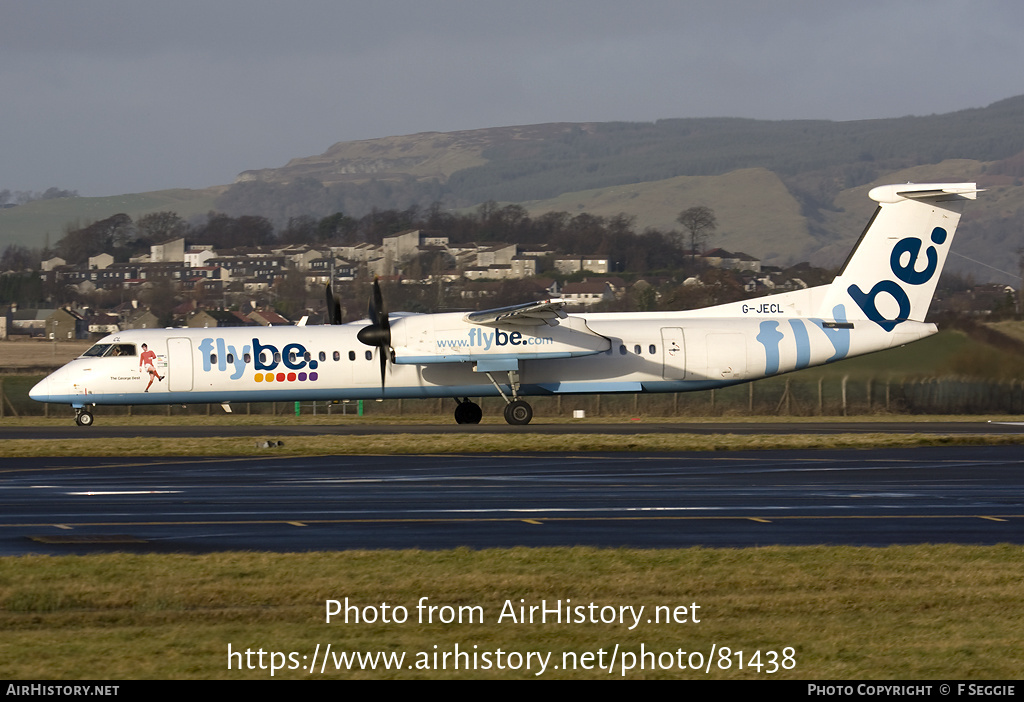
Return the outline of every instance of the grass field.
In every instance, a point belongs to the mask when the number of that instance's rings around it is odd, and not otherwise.
[[[0,676],[10,679],[327,678],[434,678],[949,679],[1012,679],[1020,677],[1019,654],[1024,638],[1024,601],[1019,590],[1024,554],[1020,546],[973,547],[926,545],[880,549],[810,547],[798,548],[643,550],[584,548],[313,553],[308,554],[120,555],[57,558],[31,557],[0,560],[0,625],[4,630]],[[335,670],[336,658],[329,656],[325,673],[318,670],[328,644],[333,651],[406,655],[400,669],[348,670]],[[520,621],[520,605],[575,608],[571,621]],[[488,669],[454,670],[456,645],[483,666],[485,653],[491,656]],[[326,621],[327,599],[347,604],[356,609]],[[228,659],[229,644],[234,652],[253,651],[249,669],[243,656]],[[549,656],[541,673],[541,658],[526,659],[527,651]],[[317,671],[306,671],[319,644]],[[437,610],[416,610],[423,597]],[[382,623],[385,613],[405,622]],[[260,669],[256,651],[266,652]]]
[[[282,446],[263,447],[266,440],[281,437],[205,437],[200,441],[148,438],[143,443],[137,438],[91,438],[51,440],[39,439],[7,439],[0,450],[0,457],[150,456],[256,456],[448,454],[493,453],[596,452],[653,452],[868,448],[899,448],[922,446],[986,445],[1024,445],[1024,435],[960,435],[950,436],[930,434],[842,433],[841,426],[837,426],[837,433],[828,435],[720,434],[649,434],[627,435],[564,434],[558,436],[534,434],[453,434],[311,435],[285,440]]]

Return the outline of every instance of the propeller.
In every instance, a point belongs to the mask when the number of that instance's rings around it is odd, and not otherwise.
[[[378,278],[374,278],[373,293],[368,306],[368,317],[371,324],[359,330],[357,334],[357,339],[367,345],[377,347],[379,355],[382,394],[385,383],[386,364],[392,354],[391,345],[391,334],[389,318],[384,302]]]
[[[342,323],[342,318],[340,302],[339,298],[333,293],[332,282],[326,285],[326,298],[329,324],[337,325]]]

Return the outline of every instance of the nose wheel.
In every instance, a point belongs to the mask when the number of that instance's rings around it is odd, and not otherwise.
[[[76,415],[75,420],[77,425],[87,427],[92,425],[94,421],[94,417],[92,413],[83,408],[76,409]]]

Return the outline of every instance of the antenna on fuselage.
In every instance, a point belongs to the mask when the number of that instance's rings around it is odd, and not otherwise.
[[[329,281],[326,286],[327,316],[328,320],[328,324],[337,325],[342,324],[342,315],[341,311],[340,300],[334,292],[334,263],[332,254],[330,274]]]

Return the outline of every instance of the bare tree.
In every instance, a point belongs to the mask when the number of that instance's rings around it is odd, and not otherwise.
[[[177,213],[169,211],[161,211],[146,214],[139,218],[136,224],[140,236],[150,243],[162,243],[170,239],[183,236],[187,229],[187,224]]]
[[[677,221],[687,230],[692,260],[705,249],[709,237],[717,229],[717,221],[714,211],[709,207],[700,205],[686,209],[679,214]]]

